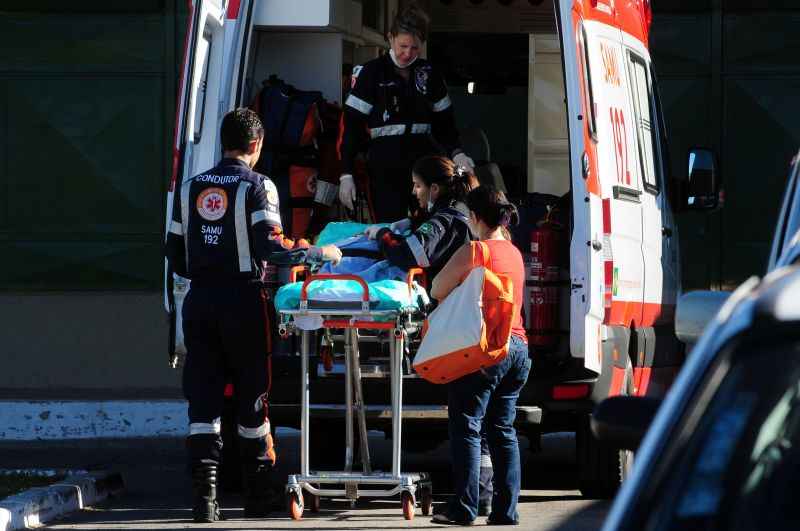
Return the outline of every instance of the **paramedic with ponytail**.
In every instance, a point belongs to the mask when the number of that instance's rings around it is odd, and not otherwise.
[[[405,217],[409,206],[405,192],[410,184],[409,179],[412,162],[425,155],[445,154],[472,173],[474,162],[461,150],[451,102],[442,74],[419,54],[428,34],[429,17],[412,2],[397,14],[387,36],[390,46],[389,53],[353,69],[352,91],[345,102],[341,138],[342,174],[340,179],[339,198],[343,205],[352,210],[357,191],[353,176],[356,154],[367,151],[369,182],[369,199],[375,222],[393,221]]]
[[[470,526],[477,517],[479,500],[479,467],[481,459],[481,430],[482,424],[494,467],[494,491],[487,525],[514,525],[519,523],[517,505],[521,484],[521,469],[517,435],[514,426],[516,401],[527,380],[531,365],[521,311],[525,277],[522,257],[518,249],[505,236],[509,225],[518,221],[516,208],[507,202],[503,193],[489,186],[480,186],[469,193],[466,199],[471,226],[481,241],[488,245],[490,256],[490,269],[495,273],[509,276],[513,282],[514,313],[508,354],[498,363],[452,381],[448,385],[449,434],[454,480],[454,496],[443,513],[434,515],[432,523]],[[431,296],[440,301],[446,298],[481,261],[477,245],[470,243],[458,250],[433,281]]]
[[[333,245],[288,251],[282,235],[277,188],[270,179],[252,170],[259,158],[263,141],[263,126],[256,113],[247,109],[237,109],[225,115],[220,132],[223,157],[217,166],[184,181],[175,191],[175,200],[166,243],[167,256],[171,270],[192,282],[182,308],[183,333],[187,352],[183,375],[183,392],[188,401],[189,433],[187,444],[193,479],[193,519],[197,522],[211,522],[221,519],[216,496],[217,474],[222,446],[220,419],[222,415],[227,370],[232,374],[237,407],[238,441],[242,464],[245,517],[262,517],[269,513],[271,502],[268,494],[269,478],[276,459],[267,412],[270,375],[269,352],[270,323],[267,305],[271,303],[262,283],[267,265],[301,263],[308,260],[337,262],[341,257],[341,251]]]
[[[477,179],[465,169],[457,167],[451,160],[440,156],[429,156],[418,160],[414,165],[412,173],[413,188],[412,192],[421,210],[427,214],[427,220],[408,235],[401,234],[412,228],[412,221],[406,218],[392,224],[389,228],[373,225],[367,228],[366,235],[378,241],[380,250],[389,262],[401,268],[421,267],[426,270],[429,282],[433,279],[456,251],[473,238],[465,212],[457,208],[463,201]]]

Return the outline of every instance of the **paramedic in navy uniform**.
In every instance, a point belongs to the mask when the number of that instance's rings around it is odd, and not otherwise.
[[[389,32],[390,53],[353,68],[353,89],[345,102],[341,150],[343,174],[340,179],[339,198],[341,203],[352,210],[356,194],[356,186],[353,179],[354,163],[357,153],[367,150],[370,203],[376,222],[394,221],[408,216],[408,194],[411,184],[411,169],[414,162],[424,155],[441,154],[452,158],[456,164],[472,172],[475,163],[461,150],[452,106],[443,77],[429,62],[418,55],[427,37],[429,18],[422,10],[412,3],[401,10],[395,18]]]
[[[189,434],[187,444],[193,479],[193,519],[198,522],[211,522],[221,518],[216,498],[217,469],[222,445],[220,430],[226,370],[230,372],[234,382],[245,501],[245,516],[266,516],[271,504],[267,490],[275,456],[267,413],[269,370],[269,324],[265,311],[270,302],[261,286],[266,263],[301,263],[307,260],[340,260],[341,252],[334,246],[289,251],[284,247],[277,190],[271,179],[251,170],[260,156],[263,139],[263,127],[256,113],[247,109],[237,109],[225,115],[221,127],[222,161],[215,167],[183,182],[176,194],[167,240],[167,256],[174,272],[191,280],[191,287],[183,306],[183,330],[187,353],[183,376],[183,391],[189,403]]]

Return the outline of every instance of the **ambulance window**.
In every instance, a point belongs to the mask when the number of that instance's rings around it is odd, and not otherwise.
[[[199,67],[200,71],[199,82],[196,88],[196,93],[194,97],[195,105],[193,111],[193,121],[194,125],[193,130],[192,140],[195,144],[200,142],[202,136],[204,121],[207,90],[208,70],[209,61],[211,54],[212,35],[209,31],[205,31],[199,43],[197,50],[197,60],[195,73]]]
[[[644,59],[629,51],[629,65],[631,96],[635,114],[637,138],[641,172],[643,176],[645,189],[657,195],[659,188],[655,168],[654,145],[654,134],[651,107],[652,96],[649,87],[647,69]]]
[[[584,99],[584,106],[587,112],[587,123],[591,137],[597,142],[595,114],[595,106],[594,102],[591,78],[591,72],[588,60],[588,41],[583,23],[581,23],[578,35],[583,83],[584,87],[583,93]]]

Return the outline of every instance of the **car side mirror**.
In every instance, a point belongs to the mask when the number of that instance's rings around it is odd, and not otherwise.
[[[675,327],[676,337],[685,344],[694,344],[701,336],[705,328],[718,312],[730,296],[731,292],[721,291],[692,291],[681,296],[677,301],[675,317]]]
[[[661,399],[650,397],[624,396],[614,396],[601,401],[595,408],[591,418],[591,429],[596,438],[610,447],[634,451],[637,450],[653,419],[662,401]]]
[[[712,210],[720,206],[720,181],[716,163],[715,153],[709,149],[703,148],[691,148],[688,153],[687,170],[687,177],[684,183],[680,200],[681,204],[681,210]]]

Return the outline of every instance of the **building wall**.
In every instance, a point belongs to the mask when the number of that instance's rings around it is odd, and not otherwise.
[[[122,3],[81,0],[65,3],[54,0],[6,0],[0,8],[0,142],[0,351],[4,366],[0,373],[0,397],[88,395],[179,394],[179,374],[166,368],[167,329],[161,299],[163,211],[167,176],[171,169],[171,143],[177,78],[187,6],[183,0],[139,0]]]
[[[800,65],[796,61],[800,48],[800,35],[796,30],[800,21],[800,4],[788,1],[746,2],[742,0],[664,0],[656,2],[651,37],[651,51],[655,63],[669,130],[672,170],[677,175],[686,176],[687,151],[693,144],[712,147],[718,155],[724,190],[724,207],[715,213],[685,213],[678,216],[682,248],[684,289],[712,287],[732,288],[752,274],[763,274],[790,161],[800,146],[800,125],[796,95],[800,86]]]

